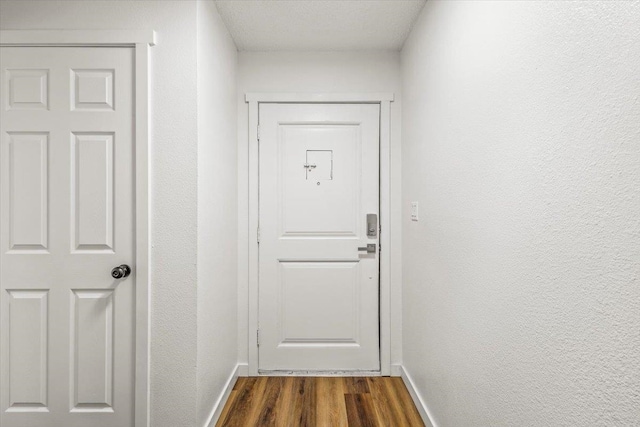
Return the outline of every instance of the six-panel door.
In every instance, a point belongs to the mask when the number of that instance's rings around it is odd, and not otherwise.
[[[0,178],[1,228],[1,268],[0,405],[2,427],[46,426],[51,427],[124,427],[133,425],[134,407],[134,321],[135,295],[133,149],[133,50],[129,48],[71,48],[1,47],[1,174]],[[121,264],[131,264],[134,272],[127,278],[119,280],[111,278],[110,269]]]
[[[380,370],[378,324],[379,267],[377,229],[374,237],[367,237],[367,214],[379,215],[379,104],[259,104],[260,137],[259,144],[259,370],[263,373],[278,371],[376,371]],[[368,244],[374,244],[375,253],[359,251]]]

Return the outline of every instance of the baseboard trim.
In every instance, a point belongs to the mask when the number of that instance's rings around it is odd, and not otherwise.
[[[423,421],[427,427],[438,427],[434,420],[434,418],[422,398],[418,392],[410,375],[406,369],[403,365],[394,365],[399,366],[401,373],[401,377],[413,400],[420,414]]]
[[[237,367],[238,377],[247,377],[249,376],[249,372],[248,365],[247,363],[240,363],[242,364],[238,364]]]
[[[377,377],[381,376],[381,371],[360,371],[348,370],[344,371],[336,370],[259,370],[259,376],[278,377],[294,377],[298,376],[311,377]]]
[[[392,364],[391,367],[390,372],[390,376],[395,377],[401,377],[402,375],[402,365],[398,364]]]
[[[221,414],[225,404],[232,390],[234,385],[242,370],[242,365],[237,364],[233,370],[226,383],[223,391],[218,398],[213,407],[207,420],[204,425],[204,427],[214,427],[218,420]]]

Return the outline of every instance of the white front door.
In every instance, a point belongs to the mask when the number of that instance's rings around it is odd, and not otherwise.
[[[134,52],[131,48],[1,47],[0,52],[1,80],[1,150],[0,201],[1,205],[0,274],[1,331],[0,338],[0,424],[5,427],[125,427],[134,425],[135,240],[133,167],[134,163],[133,80]],[[112,268],[128,264],[134,270],[127,278],[112,278]]]
[[[277,371],[376,371],[380,370],[379,349],[379,258],[378,254],[379,174],[379,104],[259,104],[259,369],[261,373]]]

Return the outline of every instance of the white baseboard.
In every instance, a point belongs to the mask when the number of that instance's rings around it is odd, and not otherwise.
[[[243,365],[237,364],[233,370],[226,383],[223,391],[218,398],[213,407],[207,420],[204,425],[204,427],[213,427],[217,422],[221,414],[225,404],[234,386],[237,379],[240,375],[241,370]]]
[[[237,367],[238,377],[247,377],[249,376],[249,372],[248,365],[247,363],[241,363],[243,364],[238,364]]]
[[[390,368],[390,376],[395,377],[401,377],[402,375],[402,365],[398,364],[392,364]]]
[[[434,418],[418,392],[412,380],[410,375],[407,371],[405,367],[401,365],[394,365],[399,366],[401,373],[401,377],[411,396],[420,414],[423,421],[427,427],[438,427],[434,420]]]

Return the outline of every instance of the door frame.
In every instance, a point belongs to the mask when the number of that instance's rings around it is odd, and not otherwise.
[[[133,48],[135,57],[134,62],[134,87],[135,159],[134,167],[135,173],[135,215],[136,237],[135,245],[136,263],[136,292],[135,365],[135,427],[148,427],[150,419],[149,357],[150,353],[149,341],[150,329],[150,301],[149,284],[150,274],[149,251],[149,135],[149,67],[150,47],[156,45],[156,33],[151,30],[1,30],[0,35],[0,46],[27,47],[114,47]]]
[[[248,375],[255,376],[259,375],[258,364],[258,317],[259,302],[258,293],[259,287],[258,266],[259,172],[258,126],[259,120],[259,103],[286,103],[376,104],[380,105],[380,121],[379,125],[380,145],[380,253],[379,328],[380,376],[391,376],[391,280],[390,231],[391,196],[390,191],[391,131],[390,127],[391,115],[391,104],[394,100],[394,93],[247,93],[244,98],[249,107],[248,176],[248,268]]]

